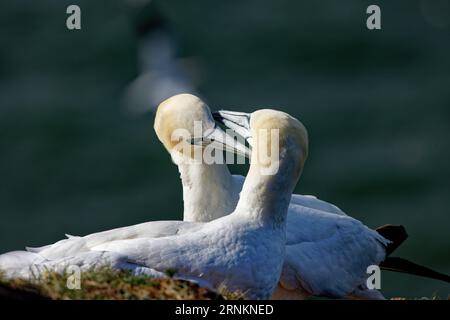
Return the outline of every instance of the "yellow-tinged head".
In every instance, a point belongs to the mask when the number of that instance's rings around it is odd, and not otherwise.
[[[219,127],[215,123],[209,107],[199,98],[190,94],[178,94],[164,101],[158,106],[155,119],[154,126],[155,131],[158,137],[170,154],[179,154],[200,160],[196,157],[201,154],[201,149],[209,145],[215,149],[232,151],[247,156],[250,154],[250,150],[242,143],[236,142]],[[175,149],[178,152],[172,153]]]
[[[270,109],[261,109],[251,114],[250,121],[251,136],[253,141],[253,156],[257,158],[251,161],[257,161],[258,165],[265,167],[273,166],[275,162],[284,159],[292,162],[295,166],[294,173],[299,176],[302,170],[305,161],[308,155],[308,134],[306,129],[300,121],[284,112]],[[277,151],[277,155],[272,153]]]
[[[181,142],[173,134],[178,130],[185,130],[193,139],[197,133],[203,134],[206,131],[213,129],[215,126],[209,107],[199,98],[191,94],[178,94],[167,99],[158,106],[154,123],[154,129],[159,139],[168,151],[171,152],[174,147]]]

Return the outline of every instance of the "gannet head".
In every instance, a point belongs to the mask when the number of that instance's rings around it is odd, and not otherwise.
[[[216,125],[209,108],[200,98],[191,94],[178,94],[167,99],[158,106],[154,123],[154,129],[159,139],[171,155],[174,149],[190,157],[195,154],[195,148],[200,148],[208,144],[214,143],[216,147],[235,152],[239,152],[248,157],[250,152],[243,144],[234,144],[234,139],[226,134],[220,127]]]
[[[286,113],[281,111],[269,109],[261,109],[250,114],[246,113],[222,110],[214,113],[214,118],[244,137],[252,147],[252,163],[256,162],[259,166],[264,167],[273,166],[275,162],[287,158],[286,160],[296,164],[295,173],[300,175],[305,161],[308,154],[308,137],[307,130],[300,121]],[[279,159],[271,154],[271,149],[278,153]]]
[[[262,109],[252,113],[250,119],[251,139],[252,137],[255,144],[254,148],[260,149],[262,148],[261,143],[267,143],[266,149],[270,151],[270,145],[278,143],[280,150],[280,155],[288,154],[292,157],[301,159],[301,167],[308,156],[308,132],[301,122],[284,112],[270,109]],[[274,130],[278,132],[278,141],[272,141],[272,136],[267,133],[267,139],[261,139],[261,135],[265,131],[269,132]],[[258,137],[258,139],[253,138],[254,137]]]

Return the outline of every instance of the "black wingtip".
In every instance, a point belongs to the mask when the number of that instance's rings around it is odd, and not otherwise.
[[[401,225],[396,225],[386,224],[375,229],[379,234],[392,242],[386,247],[386,251],[387,257],[398,248],[408,237],[405,227]]]
[[[429,278],[446,282],[450,284],[450,276],[436,271],[424,266],[422,266],[405,259],[397,257],[387,257],[380,265],[381,269],[390,271],[410,274],[423,277]]]

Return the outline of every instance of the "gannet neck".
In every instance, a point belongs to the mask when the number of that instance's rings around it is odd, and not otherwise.
[[[253,220],[259,221],[265,224],[269,224],[275,227],[284,227],[291,196],[297,180],[295,170],[295,165],[290,161],[285,161],[280,159],[280,167],[278,173],[274,175],[262,175],[258,165],[251,165],[249,172],[244,183],[236,209],[237,213]]]
[[[231,174],[226,164],[215,164],[195,163],[183,161],[178,164],[183,190],[184,213],[183,218],[184,221],[200,222],[208,222],[224,216],[234,211],[239,198],[239,194],[240,188],[236,186]]]
[[[244,184],[236,210],[236,213],[258,221],[276,226],[285,227],[285,222],[291,195],[300,176],[308,153],[308,141],[307,132],[303,125],[296,119],[284,113],[273,110],[260,110],[253,113],[250,120],[251,134],[255,143],[251,158],[250,169]]]

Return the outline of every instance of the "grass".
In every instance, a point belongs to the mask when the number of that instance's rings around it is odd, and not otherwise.
[[[101,270],[84,272],[81,276],[80,289],[68,289],[68,275],[51,272],[44,274],[41,279],[26,280],[22,279],[8,279],[0,273],[0,299],[29,300],[241,300],[245,299],[245,294],[238,292],[231,292],[223,285],[219,287],[218,292],[212,291],[187,281],[172,278],[170,269],[167,274],[170,278],[153,278],[145,275],[135,276],[126,271],[119,271],[106,268]],[[392,297],[390,300],[447,300],[436,294],[429,297],[408,298],[402,297]],[[450,301],[450,295],[446,298]]]
[[[190,282],[171,278],[152,278],[148,276],[134,276],[125,271],[116,271],[109,269],[104,269],[100,270],[81,273],[80,289],[69,289],[67,285],[68,275],[64,275],[50,272],[45,274],[41,279],[28,280],[18,279],[7,279],[0,274],[0,298],[21,299],[19,300],[30,299],[71,300],[71,299],[94,300],[141,300],[156,299],[185,300],[207,300],[240,299],[244,298],[240,294],[223,291],[219,293],[198,286]]]

